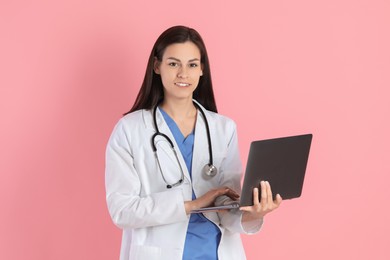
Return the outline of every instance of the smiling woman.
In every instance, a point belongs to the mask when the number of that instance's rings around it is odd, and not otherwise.
[[[192,94],[198,85],[200,77],[203,75],[200,63],[201,55],[198,47],[194,43],[187,41],[188,42],[173,44],[168,46],[165,51],[162,60],[155,59],[155,74],[160,74],[164,90],[164,101],[162,105],[163,109],[168,103],[169,105],[168,99],[181,99],[181,102],[188,102],[188,99],[192,100]]]
[[[271,188],[268,182],[261,182],[262,189],[261,202],[259,198],[258,189],[254,189],[253,206],[227,211],[190,214],[193,210],[217,204],[231,203],[239,198],[241,173],[242,168],[239,155],[236,125],[231,119],[218,114],[214,98],[207,52],[201,36],[193,29],[182,26],[176,26],[167,30],[157,39],[150,56],[144,80],[134,105],[117,124],[110,138],[106,153],[106,195],[108,207],[113,222],[123,230],[121,259],[170,259],[225,259],[230,260],[245,259],[245,254],[239,233],[251,234],[258,231],[262,225],[264,216],[279,206],[282,200],[279,195],[273,202]],[[219,155],[224,155],[213,158],[213,150]],[[166,239],[173,235],[176,239]]]

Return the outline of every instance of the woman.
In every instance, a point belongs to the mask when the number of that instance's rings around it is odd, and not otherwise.
[[[279,206],[282,200],[279,194],[274,202],[270,186],[266,181],[261,183],[261,200],[259,201],[258,189],[254,189],[254,206],[225,211],[191,214],[192,210],[216,204],[221,204],[237,200],[240,192],[241,164],[239,155],[236,126],[232,120],[217,113],[211,81],[210,68],[206,48],[200,35],[193,29],[182,26],[175,26],[165,31],[157,40],[150,55],[144,80],[134,105],[117,124],[110,138],[106,153],[106,187],[108,208],[114,223],[123,229],[123,233],[120,259],[221,259],[246,259],[239,233],[255,233],[260,229],[264,216]]]

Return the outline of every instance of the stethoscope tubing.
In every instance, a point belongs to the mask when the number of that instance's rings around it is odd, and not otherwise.
[[[193,103],[201,113],[204,119],[206,130],[208,142],[209,157],[209,161],[208,165],[211,166],[213,165],[213,158],[212,147],[210,130],[207,118],[204,111],[203,110],[196,102],[193,102]],[[153,115],[153,119],[154,125],[156,132],[152,137],[152,147],[154,152],[158,151],[157,150],[157,149],[154,142],[155,137],[159,135],[163,136],[170,144],[173,149],[174,145],[171,139],[165,134],[160,132],[157,124],[156,115],[158,105],[154,107]]]
[[[208,121],[204,112],[198,104],[194,102],[194,104],[198,109],[201,113],[204,119],[208,141],[209,157],[209,164],[207,165],[212,166],[213,164],[213,157],[212,148],[211,139],[210,130],[209,126]]]
[[[155,105],[153,112],[153,121],[156,132],[152,136],[151,141],[152,149],[154,153],[161,173],[164,181],[167,185],[167,188],[171,188],[179,185],[183,182],[184,178],[184,172],[178,158],[178,156],[173,143],[171,139],[165,134],[160,132],[157,123],[156,115],[157,111],[158,105]],[[174,153],[180,168],[181,172],[181,179],[173,184],[169,184],[166,180],[163,173],[160,162],[157,155],[157,148],[155,143],[155,139],[157,136],[161,136],[168,141]],[[208,177],[214,177],[217,173],[217,168],[213,164],[213,158],[211,138],[210,130],[207,118],[203,110],[197,102],[192,102],[195,106],[201,113],[205,123],[206,130],[208,142],[209,158],[209,163],[204,166],[204,174]]]

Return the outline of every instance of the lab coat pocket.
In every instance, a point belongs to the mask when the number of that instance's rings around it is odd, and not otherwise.
[[[182,249],[178,248],[164,248],[152,246],[144,246],[140,245],[138,246],[132,246],[130,257],[130,260],[181,260],[182,256]]]
[[[157,260],[161,259],[162,251],[163,250],[159,247],[149,246],[138,245],[134,245],[131,250],[130,257],[129,259],[132,260],[145,260],[143,259]]]

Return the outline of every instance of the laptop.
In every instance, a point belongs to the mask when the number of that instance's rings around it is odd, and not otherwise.
[[[249,206],[253,205],[253,188],[259,187],[259,198],[261,195],[260,181],[264,180],[269,182],[271,186],[273,197],[275,200],[276,194],[280,194],[283,200],[297,198],[301,196],[312,138],[312,134],[305,134],[264,140],[254,141],[251,143],[240,200],[240,202],[228,200],[227,205],[222,204],[217,206],[202,208],[191,211],[191,213],[199,213],[229,209],[236,209],[243,206]]]

